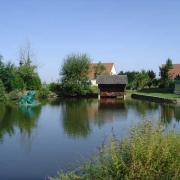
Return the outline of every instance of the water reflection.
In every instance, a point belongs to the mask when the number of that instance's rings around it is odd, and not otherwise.
[[[64,130],[69,136],[78,137],[85,137],[90,133],[89,116],[88,109],[92,109],[88,106],[90,106],[92,102],[92,100],[67,100],[67,101],[62,103],[62,121]]]
[[[174,119],[179,122],[180,120],[180,106],[178,107],[179,106],[167,105],[162,105],[160,109],[161,109],[161,122],[162,122],[167,125],[172,122],[173,118]]]
[[[35,107],[36,108],[26,107],[20,107],[16,105],[8,105],[4,106],[1,106],[0,111],[0,137],[1,141],[2,139],[5,134],[9,134],[11,137],[15,132],[15,128],[17,128],[19,129],[21,134],[26,134],[29,136],[31,135],[32,129],[36,127],[38,118],[40,114],[41,110],[41,106]]]
[[[3,106],[5,105],[0,105],[0,173],[0,179],[6,179],[6,177],[10,177],[13,179],[45,179],[45,176],[49,175],[54,176],[58,170],[72,170],[77,166],[71,168],[70,164],[77,162],[82,158],[87,158],[94,153],[96,149],[112,132],[120,138],[126,137],[130,127],[134,124],[139,122],[143,119],[154,120],[158,120],[169,128],[175,127],[179,131],[180,110],[180,106],[167,105],[163,105],[135,100],[128,100],[123,101],[114,99],[101,99],[100,101],[96,99],[80,100],[74,100],[65,100],[46,102],[47,101],[41,102],[41,106],[30,108],[23,107],[21,108],[14,104]]]
[[[77,100],[70,99],[72,100],[62,100],[47,102],[42,102],[40,106],[32,108],[30,107],[21,107],[21,108],[16,105],[12,105],[0,106],[0,140],[2,140],[4,135],[8,133],[11,137],[14,134],[16,129],[18,129],[22,135],[30,137],[33,129],[37,127],[39,117],[41,113],[41,109],[47,107],[50,114],[54,107],[61,110],[60,122],[65,133],[69,136],[75,138],[81,137],[85,138],[92,133],[94,126],[101,127],[105,124],[119,121],[126,121],[132,118],[144,119],[145,118],[154,117],[149,115],[155,115],[162,123],[168,125],[173,121],[180,122],[180,106],[168,105],[163,105],[142,101],[128,99],[124,101],[123,100],[109,99],[102,99],[99,101],[95,99]]]

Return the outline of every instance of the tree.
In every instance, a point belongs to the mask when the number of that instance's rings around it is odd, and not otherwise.
[[[142,70],[142,71],[138,73],[135,75],[135,79],[133,83],[136,88],[137,89],[141,88],[141,89],[145,87],[148,83],[149,82],[149,78],[148,73],[144,70]]]
[[[147,70],[148,77],[149,75],[149,80],[147,84],[149,87],[150,88],[154,83],[155,85],[155,81],[154,81],[156,77],[156,75],[154,71],[153,70],[149,70],[148,72]]]
[[[99,76],[97,75],[107,74],[106,67],[100,62],[94,67],[95,71],[95,77]]]
[[[60,75],[62,75],[62,86],[64,90],[65,94],[72,95],[80,95],[86,93],[86,92],[89,88],[90,84],[88,81],[87,74],[88,70],[88,66],[90,62],[90,58],[85,54],[71,54],[73,55],[69,55],[65,58],[64,62]]]
[[[28,90],[37,90],[41,88],[41,81],[39,76],[37,72],[37,66],[32,63],[33,61],[33,54],[29,44],[25,47],[20,49],[19,58],[19,65],[18,72],[19,76],[23,79],[25,87]]]
[[[125,71],[127,72],[120,71],[119,75],[127,75],[128,79],[128,83],[127,88],[131,89],[135,88],[134,85],[134,83],[136,76],[139,72],[135,71]]]
[[[163,87],[168,87],[169,83],[169,81],[171,78],[171,74],[169,73],[173,66],[172,65],[172,61],[169,57],[166,61],[166,64],[161,67],[159,67],[160,71],[160,75],[161,85]]]

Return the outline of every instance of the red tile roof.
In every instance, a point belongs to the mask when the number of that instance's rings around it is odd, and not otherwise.
[[[94,64],[89,64],[88,75],[88,79],[93,80],[91,79],[95,79],[95,66],[98,64],[96,63],[92,63]],[[110,74],[112,70],[114,64],[112,63],[100,63],[106,68],[106,72]]]
[[[180,64],[173,64],[173,69],[170,70],[170,74],[172,77],[173,80],[177,75],[180,75]]]

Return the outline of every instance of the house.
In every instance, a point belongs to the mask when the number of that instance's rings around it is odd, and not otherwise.
[[[97,66],[100,65],[104,67],[104,72],[102,72],[102,74],[111,75],[116,75],[117,73],[115,68],[114,63],[92,63],[94,64],[89,64],[88,73],[87,78],[88,76],[88,79],[92,82],[90,83],[94,86],[97,86],[96,79],[97,78],[96,69]]]
[[[100,93],[99,92],[100,97],[110,97],[114,98],[119,97],[125,97],[125,92],[126,86],[128,82],[127,75],[99,75],[97,78],[97,82]]]
[[[169,73],[172,80],[173,78],[173,80],[179,75],[180,77],[180,64],[173,64],[173,68],[171,69]]]

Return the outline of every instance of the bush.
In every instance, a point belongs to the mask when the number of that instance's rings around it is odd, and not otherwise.
[[[0,102],[5,102],[6,98],[5,94],[5,90],[3,82],[0,80]]]
[[[45,85],[43,85],[40,90],[39,90],[37,94],[38,98],[43,99],[49,98],[48,97],[50,93],[49,88],[49,87]]]
[[[179,154],[180,150],[180,134],[173,132],[164,132],[160,126],[156,127],[151,122],[147,122],[132,129],[128,138],[127,138],[122,141],[120,141],[115,138],[113,138],[109,145],[102,147],[100,151],[98,156],[92,161],[88,163],[81,169],[79,173],[72,172],[67,174],[60,173],[57,178],[50,178],[50,180],[73,180],[82,179],[86,180],[99,179],[111,180],[128,179],[137,179],[141,180],[148,179],[180,179],[180,158]]]
[[[53,92],[62,92],[62,85],[61,84],[52,82],[52,83],[49,84],[49,90]]]

